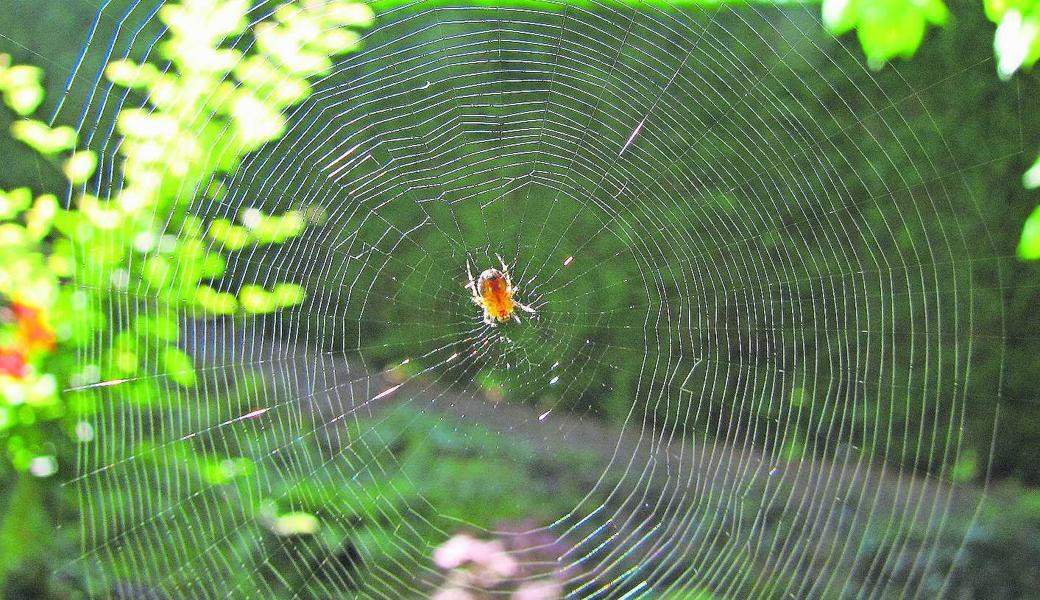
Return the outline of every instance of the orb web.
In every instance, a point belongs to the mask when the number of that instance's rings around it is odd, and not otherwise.
[[[812,8],[625,6],[598,3],[455,7],[420,2],[381,9],[357,52],[339,58],[308,99],[286,111],[287,134],[250,155],[222,180],[228,192],[220,201],[192,189],[187,211],[202,220],[241,220],[249,209],[314,215],[303,236],[230,254],[221,290],[291,281],[307,289],[306,302],[271,315],[216,319],[196,310],[177,315],[200,377],[194,387],[167,386],[158,404],[134,405],[126,383],[95,388],[97,442],[82,450],[75,480],[85,520],[82,562],[91,566],[96,591],[143,588],[171,597],[428,597],[443,578],[429,557],[455,531],[549,542],[510,550],[522,565],[548,557],[564,575],[567,598],[712,597],[937,597],[947,584],[949,564],[937,551],[953,511],[981,499],[959,497],[950,472],[959,457],[972,355],[975,282],[960,267],[997,254],[982,240],[968,240],[954,224],[975,214],[975,202],[952,155],[935,153],[942,136],[929,116],[929,100],[956,87],[960,72],[935,81],[906,81],[897,66],[870,73],[854,50],[823,36]],[[62,106],[102,155],[98,196],[111,196],[121,187],[111,116],[121,108],[148,105],[81,68],[70,84],[91,89],[84,106]],[[83,57],[149,56],[162,38],[155,2],[102,7]],[[569,456],[571,469],[538,488],[547,508],[512,529],[476,518],[469,508],[515,491],[502,481],[529,469],[530,454]],[[467,259],[479,270],[498,266],[498,255],[508,263],[517,298],[537,311],[515,323],[485,325],[465,286]],[[430,490],[428,479],[452,482],[428,463],[430,448],[468,453],[501,470],[473,489]],[[130,284],[112,320],[161,310],[153,291]],[[313,513],[322,525],[315,536],[277,535],[278,515]],[[269,18],[275,3],[261,2],[249,14],[254,24]],[[84,363],[104,360],[101,340],[82,353]],[[157,357],[149,357],[153,378],[166,373]]]

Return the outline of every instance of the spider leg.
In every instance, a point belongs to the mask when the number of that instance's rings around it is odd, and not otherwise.
[[[532,308],[524,304],[517,302],[514,299],[514,304],[523,310],[531,314],[537,314],[537,312]]]
[[[470,288],[476,294],[476,289],[475,280],[473,276],[472,266],[469,257],[466,261],[466,266],[468,278],[468,283],[464,287]]]
[[[496,256],[501,264],[503,277],[505,278],[507,293],[512,296],[514,289],[512,284],[508,266],[500,255],[496,253]]]
[[[478,288],[477,283],[473,276],[472,267],[469,259],[467,257],[467,274],[469,278],[469,282],[464,287],[470,289],[471,293],[471,300],[476,304],[482,306],[483,304]]]

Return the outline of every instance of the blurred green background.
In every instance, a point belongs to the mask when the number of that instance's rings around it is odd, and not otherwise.
[[[522,576],[585,596],[596,582],[615,581],[617,595],[643,590],[619,576],[640,566],[639,551],[596,538],[609,512],[655,517],[631,490],[664,499],[675,483],[617,468],[611,452],[650,465],[646,448],[624,436],[650,431],[724,451],[704,464],[744,466],[739,450],[762,453],[777,465],[869,466],[863,478],[814,484],[873,501],[887,517],[845,523],[847,538],[814,530],[821,517],[789,513],[757,499],[804,487],[800,474],[775,485],[754,479],[717,485],[719,522],[705,517],[691,556],[658,560],[649,598],[895,596],[1029,599],[1040,592],[1040,416],[1037,233],[1023,227],[1038,204],[1028,175],[1040,149],[1037,61],[1040,2],[942,2],[702,3],[564,7],[544,3],[375,5],[375,15],[347,3],[287,3],[304,11],[234,2],[196,2],[197,13],[157,12],[163,2],[11,1],[0,15],[6,109],[0,112],[4,228],[2,474],[0,585],[8,598],[165,598],[223,592],[233,597],[373,597],[424,597],[453,586],[431,557],[449,536],[559,524],[605,571],[567,572],[549,567],[557,539],[523,542],[548,548]],[[538,308],[539,318],[486,334],[475,326],[460,267],[472,256],[480,271],[498,254],[510,261],[522,300]],[[809,545],[840,544],[839,559],[778,564],[767,550],[727,539],[743,518],[807,556]],[[892,509],[907,497],[939,510],[923,517]],[[565,423],[552,435],[530,427],[548,415]],[[612,56],[609,43],[630,37],[637,51]],[[548,141],[528,127],[540,117],[559,137]],[[910,477],[909,491],[870,468]],[[717,572],[690,575],[708,554]],[[525,93],[554,110],[528,111]],[[653,110],[638,141],[631,128]],[[373,398],[401,399],[381,410]],[[35,107],[37,78],[46,97]]]

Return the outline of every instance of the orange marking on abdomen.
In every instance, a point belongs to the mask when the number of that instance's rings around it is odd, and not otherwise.
[[[506,285],[505,278],[501,276],[492,276],[483,281],[481,287],[481,295],[489,315],[498,320],[503,321],[509,318],[513,311],[513,303]]]

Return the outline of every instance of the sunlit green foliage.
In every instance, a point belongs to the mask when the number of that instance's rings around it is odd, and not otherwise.
[[[1030,68],[1040,57],[1040,0],[983,0],[987,17],[997,25],[994,41],[994,50],[998,59],[997,70],[1001,78],[1008,79],[1018,70]]]
[[[944,25],[948,17],[948,10],[943,0],[822,0],[822,12],[824,24],[831,33],[840,35],[855,29],[861,45],[870,65],[874,68],[879,68],[892,58],[909,58],[917,51],[930,25]]]
[[[1040,188],[1040,158],[1038,158],[1034,164],[1023,174],[1023,184],[1028,189],[1035,189]]]
[[[1040,259],[1040,206],[1038,206],[1027,219],[1023,228],[1021,239],[1018,248],[1018,253],[1021,258],[1029,260],[1035,260]]]
[[[21,65],[11,66],[9,55],[0,55],[0,91],[7,106],[11,108],[16,114],[23,116],[33,113],[43,100],[44,94],[41,84],[43,74],[40,68],[28,65]]]
[[[279,244],[301,234],[308,221],[299,211],[271,215],[250,207],[237,216],[241,225],[222,218],[205,223],[185,209],[198,188],[214,199],[225,193],[221,175],[235,168],[242,156],[279,137],[285,129],[283,110],[310,94],[309,78],[327,73],[333,56],[355,49],[358,36],[348,27],[366,26],[372,18],[367,8],[347,2],[333,2],[306,12],[287,4],[253,30],[259,43],[247,55],[227,44],[246,32],[248,1],[193,0],[165,6],[159,14],[172,33],[160,49],[173,68],[164,72],[150,64],[115,61],[105,71],[113,83],[146,92],[150,107],[122,109],[117,119],[122,163],[122,186],[104,198],[84,191],[74,196],[72,209],[61,208],[53,194],[35,196],[27,187],[0,194],[2,260],[0,291],[7,306],[25,306],[39,312],[42,325],[56,335],[56,342],[24,358],[30,362],[24,374],[13,366],[0,382],[6,400],[0,430],[63,416],[60,391],[71,388],[85,408],[90,386],[159,371],[181,387],[195,384],[193,360],[177,346],[180,316],[195,307],[210,314],[266,313],[304,301],[303,287],[286,281],[270,288],[246,284],[237,289],[219,289],[228,254],[260,244]],[[13,123],[11,134],[55,165],[75,188],[92,179],[98,166],[98,156],[90,150],[76,150],[77,136],[73,129],[24,118]],[[0,62],[0,88],[8,105],[27,118],[42,101],[41,72],[33,67],[10,66],[6,58]],[[111,299],[145,291],[162,304],[146,318],[108,319]],[[92,340],[112,340],[101,364],[55,370],[49,362]],[[8,440],[20,449],[10,456],[16,467],[24,471],[41,448],[20,435]],[[13,346],[16,326],[4,338]]]
[[[1008,79],[1018,71],[1031,68],[1040,58],[1040,0],[983,0],[987,17],[997,25],[994,41],[994,49],[997,59],[997,72],[1002,79]],[[1038,207],[1024,225],[1018,249],[1019,256],[1028,260],[1040,259],[1040,207]],[[1040,187],[1040,158],[1023,176],[1023,183],[1029,189]]]
[[[12,64],[8,56],[0,54],[0,94],[17,117],[9,132],[65,178],[71,190],[67,206],[54,195],[24,187],[0,192],[0,441],[5,451],[0,472],[10,478],[12,468],[31,488],[31,477],[48,478],[67,465],[71,444],[93,440],[89,418],[100,390],[110,388],[121,402],[147,406],[171,387],[194,387],[199,379],[192,357],[179,345],[182,320],[194,317],[267,313],[304,302],[305,290],[294,282],[222,283],[228,255],[260,245],[283,243],[303,233],[309,218],[296,210],[274,215],[248,208],[231,219],[207,220],[191,214],[187,206],[198,193],[215,200],[225,193],[223,177],[236,168],[243,156],[280,137],[285,129],[284,110],[311,94],[310,79],[328,73],[334,57],[357,48],[355,28],[369,25],[373,14],[363,5],[340,0],[309,5],[307,12],[287,3],[250,29],[249,0],[188,0],[168,3],[158,14],[170,31],[159,50],[169,69],[126,61],[113,61],[105,71],[110,82],[143,93],[147,106],[123,108],[117,116],[119,185],[95,177],[103,158],[80,145],[75,129],[64,125],[52,126],[32,116],[44,99],[40,68]],[[0,588],[17,555],[0,555]],[[6,507],[5,523],[29,509],[16,503]],[[93,365],[77,360],[77,350],[90,346]],[[307,529],[301,519],[289,519],[283,529]],[[147,312],[132,308],[143,296],[150,298]],[[257,44],[239,44],[235,41],[254,35]]]
[[[822,19],[828,30],[835,35],[840,35],[855,29],[869,64],[875,69],[880,68],[888,61],[896,57],[908,58],[914,55],[923,41],[928,25],[945,25],[949,15],[943,0],[822,0]],[[987,17],[997,25],[992,46],[997,59],[996,68],[1001,79],[1010,79],[1015,73],[1032,67],[1040,57],[1040,0],[982,0]],[[1019,257],[1032,260],[1040,258],[1040,218],[1035,212],[1024,228],[1018,249]],[[1040,187],[1040,158],[1037,162],[1023,177],[1026,188]]]

